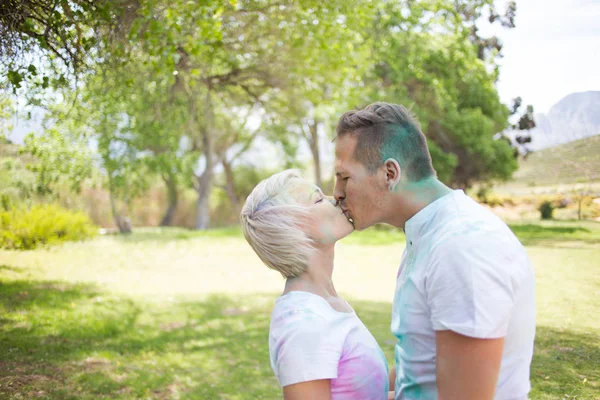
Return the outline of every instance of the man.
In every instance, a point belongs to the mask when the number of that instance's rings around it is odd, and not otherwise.
[[[390,372],[390,387],[395,386],[395,399],[526,400],[530,389],[529,373],[535,333],[535,280],[533,268],[523,247],[505,223],[460,191],[450,189],[436,178],[426,140],[417,123],[403,106],[375,102],[361,110],[346,112],[339,121],[336,140],[336,183],[334,195],[357,231],[379,223],[387,223],[403,229],[406,235],[406,246],[401,262],[394,299],[391,329],[398,340],[395,349],[396,368]]]

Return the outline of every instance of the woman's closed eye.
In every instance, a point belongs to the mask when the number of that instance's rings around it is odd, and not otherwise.
[[[318,199],[317,200],[315,203],[316,204],[323,202],[324,198],[325,197],[322,197]]]

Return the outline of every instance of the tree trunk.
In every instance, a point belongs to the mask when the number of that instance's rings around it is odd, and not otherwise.
[[[128,234],[132,233],[132,227],[129,218],[123,216],[118,213],[114,196],[114,189],[112,183],[112,179],[110,175],[110,170],[109,173],[109,196],[112,214],[118,229],[121,234]]]
[[[202,140],[202,147],[206,162],[206,166],[205,170],[197,180],[196,190],[198,195],[196,210],[197,211],[195,225],[195,229],[200,230],[207,230],[210,226],[210,193],[212,188],[214,160],[213,159],[213,145],[211,136],[213,127],[213,120],[210,87],[207,92],[206,101],[203,105],[204,111],[204,124],[200,127],[200,131]],[[192,106],[195,110],[195,99],[191,98]]]
[[[171,226],[174,217],[178,202],[178,197],[177,186],[174,175],[170,172],[165,176],[162,177],[166,185],[168,194],[168,208],[161,221],[160,226]]]
[[[233,173],[231,163],[223,159],[222,163],[226,179],[226,191],[232,207],[235,211],[237,216],[241,212],[240,204],[240,200],[236,192],[234,176]]]
[[[322,188],[321,168],[319,147],[318,134],[318,127],[320,123],[319,119],[314,119],[312,123],[309,123],[309,127],[310,135],[309,143],[313,159],[314,164],[315,184],[320,188]]]
[[[197,190],[198,196],[196,206],[196,213],[195,229],[200,230],[207,230],[210,226],[210,193],[212,186],[212,167],[211,170],[206,170],[198,179]]]

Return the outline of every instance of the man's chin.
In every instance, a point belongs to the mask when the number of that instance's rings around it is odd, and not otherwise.
[[[355,222],[351,224],[353,225],[355,231],[362,231],[367,229],[371,227],[376,224],[370,223],[372,224],[361,224],[360,222],[354,221]]]
[[[360,225],[361,224],[356,223],[356,221],[352,222],[351,221],[352,228],[353,226],[353,231],[360,231],[364,229],[365,228]]]

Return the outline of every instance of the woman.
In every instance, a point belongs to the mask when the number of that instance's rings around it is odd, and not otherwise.
[[[303,399],[334,399],[379,400],[388,398],[388,381],[387,362],[377,342],[352,309],[337,293],[332,282],[335,243],[353,231],[353,225],[333,199],[324,196],[320,189],[305,179],[296,170],[286,170],[261,182],[248,197],[241,213],[241,224],[245,237],[260,258],[267,266],[280,272],[286,279],[284,291],[276,301],[272,314],[269,337],[269,347],[271,366],[283,390],[284,400]]]

